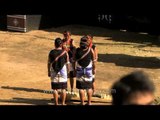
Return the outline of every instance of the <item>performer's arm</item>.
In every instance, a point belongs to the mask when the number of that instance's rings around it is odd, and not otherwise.
[[[97,73],[96,72],[96,66],[95,62],[96,64],[95,58],[95,54],[93,50],[94,49],[91,49],[92,55],[92,59],[93,63],[92,61],[93,69],[93,74]]]
[[[52,76],[50,74],[50,64],[51,66],[50,59],[50,54],[48,57],[48,61],[47,65],[48,69],[48,77]]]
[[[76,48],[73,53],[73,68],[74,74],[76,77]]]
[[[66,42],[63,42],[62,45],[62,49],[65,50],[66,50]]]
[[[67,59],[67,73],[71,72],[70,71],[70,65],[69,56],[67,52],[66,51]]]
[[[98,61],[98,51],[96,47],[95,47],[94,51],[95,57],[95,61]]]

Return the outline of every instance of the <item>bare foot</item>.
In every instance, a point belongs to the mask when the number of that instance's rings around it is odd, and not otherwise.
[[[72,88],[71,91],[72,94],[74,92]]]
[[[84,105],[93,105],[91,103],[87,103]]]
[[[66,106],[68,104],[62,103],[62,106]]]
[[[84,103],[80,103],[80,105],[86,105]]]

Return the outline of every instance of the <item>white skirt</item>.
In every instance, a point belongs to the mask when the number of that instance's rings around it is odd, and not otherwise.
[[[51,71],[51,82],[56,82],[54,83],[63,82],[67,82],[67,69],[65,64],[62,69],[61,69],[57,74],[51,66],[51,68],[50,73]]]

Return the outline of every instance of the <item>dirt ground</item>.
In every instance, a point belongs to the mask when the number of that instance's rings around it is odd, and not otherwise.
[[[156,88],[155,97],[160,96],[160,43],[157,38],[157,37],[144,34],[135,33],[116,30],[109,30],[104,28],[94,27],[75,25],[69,25],[56,28],[49,29],[43,30],[38,30],[32,31],[25,33],[16,32],[0,31],[0,105],[51,105],[54,103],[51,101],[52,95],[43,91],[51,91],[50,80],[47,75],[47,59],[49,51],[53,48],[53,40],[58,37],[63,37],[61,33],[65,30],[70,30],[72,33],[72,37],[75,41],[77,47],[81,36],[87,34],[94,34],[94,42],[98,48],[99,56],[99,60],[97,64],[96,86],[97,90],[104,93],[108,92],[112,84],[121,77],[135,70],[143,70],[148,74],[155,84]],[[99,98],[92,103],[96,105],[104,104],[108,104],[107,102],[103,102]],[[74,102],[71,104],[79,104],[79,100],[78,102]]]

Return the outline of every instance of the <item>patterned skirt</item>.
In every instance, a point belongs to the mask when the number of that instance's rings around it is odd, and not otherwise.
[[[61,68],[60,72],[56,73],[52,67],[51,68],[50,73],[51,71],[51,88],[54,89],[66,89],[67,87],[67,69],[65,64],[62,69]]]
[[[90,62],[90,64],[85,68],[81,67],[77,62],[77,67],[76,82],[76,88],[79,89],[91,89],[93,85],[93,81],[92,66],[92,62]]]

